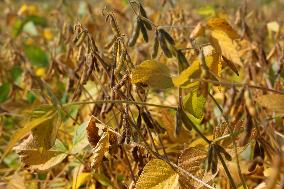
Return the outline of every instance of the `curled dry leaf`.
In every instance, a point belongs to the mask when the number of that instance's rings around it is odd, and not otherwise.
[[[190,36],[191,39],[198,38],[196,37],[203,36],[205,33],[205,28],[200,21],[195,27],[191,33]]]
[[[205,162],[207,155],[207,151],[204,151],[200,149],[194,147],[190,147],[190,148],[185,149],[181,154],[178,160],[178,166],[179,166],[193,175],[201,180],[205,183],[208,183],[213,180],[213,178],[217,175],[218,171],[213,175],[211,172],[207,172],[205,169]],[[182,187],[186,189],[192,189],[201,188],[203,185],[199,182],[196,181],[191,178],[182,176],[180,176],[179,181]]]
[[[233,40],[238,39],[239,37],[239,36],[235,30],[230,25],[225,19],[221,18],[212,18],[208,20],[207,25],[210,30],[219,30],[223,31]]]
[[[92,147],[96,147],[97,144],[100,139],[99,132],[99,127],[97,127],[96,120],[94,116],[91,116],[91,118],[87,126],[87,132],[88,140],[90,144]]]
[[[109,146],[109,136],[108,132],[104,132],[101,137],[97,144],[93,149],[93,154],[92,159],[91,166],[95,168],[98,168],[102,161],[105,153],[108,150]]]
[[[118,139],[117,133],[100,124],[96,124],[96,118],[93,116],[91,116],[90,120],[87,127],[87,132],[88,140],[93,149],[93,155],[91,159],[92,159],[91,166],[95,168],[98,168],[102,161],[105,154],[109,149],[109,145],[112,145],[112,149],[116,148],[117,146],[117,137]]]

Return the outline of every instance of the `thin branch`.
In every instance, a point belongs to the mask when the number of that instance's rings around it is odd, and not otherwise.
[[[78,105],[93,104],[98,104],[109,103],[126,104],[142,105],[145,106],[152,106],[161,108],[172,109],[176,110],[177,108],[178,107],[172,106],[162,105],[149,103],[141,102],[132,101],[124,100],[97,100],[93,101],[81,101],[74,102],[63,104],[63,107],[66,107],[74,105]]]
[[[228,171],[228,167],[227,167],[223,158],[220,154],[219,152],[218,155],[218,156],[225,171],[228,177],[232,187],[235,189],[237,189],[237,188],[231,175],[229,169]]]
[[[247,87],[256,89],[264,91],[267,91],[279,94],[284,94],[284,91],[283,90],[281,91],[276,90],[268,88],[267,88],[260,86],[252,85],[245,83],[230,82],[222,81],[218,81],[206,79],[193,79],[189,81],[193,82],[197,82],[198,81],[202,82],[206,82],[219,85],[233,87],[242,87],[246,86]]]

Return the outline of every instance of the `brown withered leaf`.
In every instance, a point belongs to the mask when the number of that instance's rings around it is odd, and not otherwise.
[[[161,122],[161,126],[166,129],[167,132],[167,136],[171,139],[170,140],[174,142],[183,143],[188,142],[191,136],[189,131],[187,131],[184,127],[180,127],[180,131],[176,136],[175,133],[175,124],[174,126],[175,121],[175,117],[174,113],[170,112],[169,110],[163,109],[159,109],[158,120],[162,121]]]
[[[87,127],[87,132],[88,140],[91,146],[94,147],[95,147],[100,139],[99,132],[99,128],[97,127],[96,120],[94,116],[91,116],[90,120]]]
[[[204,165],[207,155],[207,151],[204,151],[198,148],[192,147],[185,149],[181,154],[178,160],[178,166],[179,166],[187,171],[196,177],[200,179],[205,183],[208,183],[213,180],[213,178],[217,175],[218,171],[217,171],[213,176],[211,172],[207,172],[205,169],[205,163]],[[179,181],[182,187],[183,188],[188,189],[192,189],[201,188],[204,186],[199,182],[198,182],[193,179],[188,177],[180,176]]]
[[[228,135],[232,134],[231,133],[229,128],[228,123],[224,122],[214,128],[214,132],[213,139],[216,139],[227,135],[228,137],[216,143],[223,147],[226,151],[227,152],[234,158],[236,154],[235,153],[235,152],[232,139]],[[244,131],[245,129],[245,125],[243,121],[241,120],[237,122],[233,124],[234,123],[230,123],[233,130],[234,135],[235,133],[235,138],[237,145],[237,149],[238,153],[239,153],[246,149],[246,148],[248,144],[243,144],[240,142],[242,137],[245,133]],[[250,137],[251,139],[255,137],[256,133],[256,129],[254,127],[252,130],[252,133]]]
[[[268,95],[264,95],[257,98],[256,101],[259,104],[263,107],[267,108],[270,111],[279,113],[283,113],[284,111],[284,95],[276,94],[266,94]]]
[[[215,126],[214,130],[214,134],[213,138],[215,139],[223,136],[231,134],[228,124],[225,122],[224,122],[220,124],[216,126]],[[244,129],[244,122],[241,120],[234,124],[230,123],[234,133],[238,133],[238,136]],[[232,146],[232,141],[230,137],[227,138],[218,142],[218,144],[225,148],[233,147]]]
[[[108,132],[104,132],[101,137],[96,146],[95,147],[94,146],[92,159],[91,166],[94,168],[98,168],[102,161],[105,153],[108,150],[109,146],[109,136]]]

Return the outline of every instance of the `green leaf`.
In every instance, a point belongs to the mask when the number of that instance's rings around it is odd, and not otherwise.
[[[204,104],[205,106],[206,98],[203,96],[198,94],[197,90],[194,90],[194,91],[190,93],[184,97],[183,102],[184,110],[191,114],[195,117],[199,119],[201,119],[203,116]]]
[[[36,25],[42,26],[43,27],[47,26],[47,22],[46,18],[34,15],[29,15],[31,16],[28,16],[21,20],[17,20],[14,24],[12,30],[12,35],[13,37],[17,37],[23,30],[24,26],[29,22],[31,22]]]
[[[165,161],[158,159],[154,159],[147,163],[143,170],[143,171],[137,182],[136,187],[138,189],[146,189],[144,188],[151,189],[173,189],[178,187],[179,185],[178,181],[179,177],[179,175],[172,169],[170,165],[168,165]]]
[[[39,47],[31,45],[25,45],[24,48],[24,52],[28,59],[31,63],[33,66],[38,67],[48,67],[49,63],[48,58],[48,56],[44,50],[43,50]]]
[[[31,104],[35,101],[36,97],[33,93],[32,91],[28,91],[26,97],[28,102]]]
[[[159,89],[164,89],[168,88],[173,87],[173,83],[171,78],[169,69],[168,68],[165,64],[159,63],[153,60],[146,60],[136,67],[132,74],[131,82],[134,84],[141,83],[149,85],[151,87]]]
[[[71,152],[71,154],[75,154],[81,152],[87,145],[88,147],[89,142],[87,136],[87,134],[86,129],[88,124],[86,123],[88,122],[85,122],[79,126],[78,127],[75,132],[74,136],[73,137],[73,146]]]
[[[0,92],[1,90],[0,95],[0,103],[1,103],[7,100],[8,99],[11,88],[9,83],[3,83],[0,87]]]
[[[62,152],[67,152],[68,150],[66,146],[65,144],[64,146],[64,144],[61,140],[57,139],[55,141],[54,147],[53,145],[52,149]]]
[[[56,139],[58,129],[61,123],[60,113],[59,115],[58,111],[52,118],[40,124],[36,127],[32,129],[32,134],[34,138],[34,142],[37,146],[37,148],[39,148],[43,150],[47,150],[51,148],[54,144]]]
[[[212,16],[215,14],[215,10],[213,6],[212,5],[208,5],[203,7],[202,7],[198,9],[197,10],[197,14],[201,15],[202,16],[209,16],[207,17]]]
[[[105,175],[103,173],[99,173],[93,172],[93,175],[96,180],[101,184],[104,186],[112,186],[111,180]]]
[[[17,83],[19,82],[23,71],[22,70],[20,66],[21,65],[17,65],[13,66],[13,67],[11,71],[11,74],[14,81]]]

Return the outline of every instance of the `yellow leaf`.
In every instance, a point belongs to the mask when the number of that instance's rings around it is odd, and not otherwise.
[[[34,128],[47,121],[48,121],[54,117],[57,113],[52,110],[48,112],[47,112],[43,115],[37,118],[30,121],[26,122],[24,127],[16,131],[15,133],[10,140],[0,160],[0,163],[4,158],[9,152],[12,148],[17,142],[19,140],[22,138],[29,132]]]
[[[85,185],[86,185],[86,184],[91,178],[91,174],[88,172],[80,172],[77,176],[77,177],[73,179],[72,189],[78,189]]]
[[[20,15],[21,15],[25,14],[28,10],[28,5],[27,4],[23,4],[20,8],[17,14]]]
[[[159,63],[153,60],[146,60],[136,67],[132,73],[131,82],[134,84],[141,83],[149,85],[150,87],[162,89],[173,87],[173,84],[171,79],[170,72],[168,68],[165,64]]]
[[[31,136],[19,145],[14,148],[19,155],[22,162],[27,166],[31,166],[32,169],[36,169],[42,171],[43,171],[47,170],[63,161],[67,156],[67,154],[65,153],[59,152],[61,151],[50,149],[52,150],[43,151],[37,150],[39,149],[32,148],[33,142],[32,134]]]
[[[200,146],[208,147],[208,143],[203,140],[205,139],[201,138],[198,138],[196,139],[192,142],[190,143],[188,147],[202,147]],[[213,140],[213,135],[209,135],[205,137],[208,138],[206,139]]]
[[[33,5],[29,5],[28,8],[28,13],[29,15],[33,15],[37,14],[38,10],[37,6]]]
[[[241,62],[239,54],[237,50],[235,42],[230,37],[227,33],[221,30],[213,30],[211,33],[211,40],[212,44],[216,50],[218,54],[222,55],[230,61],[237,64],[242,65]]]
[[[199,79],[201,74],[201,70],[200,61],[199,59],[196,59],[193,63],[178,76],[177,77],[173,77],[172,80],[175,86],[180,87],[189,88],[193,88],[198,86],[199,82],[191,82],[190,79]],[[213,55],[209,55],[205,57],[205,60],[208,67],[212,72],[218,76],[220,76],[221,72],[221,65],[219,61],[219,58],[216,53],[211,54]]]
[[[226,20],[222,18],[212,18],[208,20],[207,25],[209,29],[215,31],[215,30],[219,30],[225,32],[232,40],[240,38],[239,37],[239,36],[236,31],[232,28]]]
[[[34,15],[38,12],[38,8],[34,5],[31,5],[23,4],[19,10],[18,13],[18,15]]]
[[[45,69],[43,68],[37,68],[35,72],[36,75],[40,77],[40,76],[44,76],[45,74]]]
[[[46,40],[52,40],[53,38],[53,34],[50,28],[45,28],[43,31],[43,35]]]
[[[179,175],[171,168],[172,167],[162,160],[158,159],[154,159],[147,163],[144,168],[142,173],[137,182],[136,187],[138,189],[174,189],[179,187],[179,185],[178,181]]]

